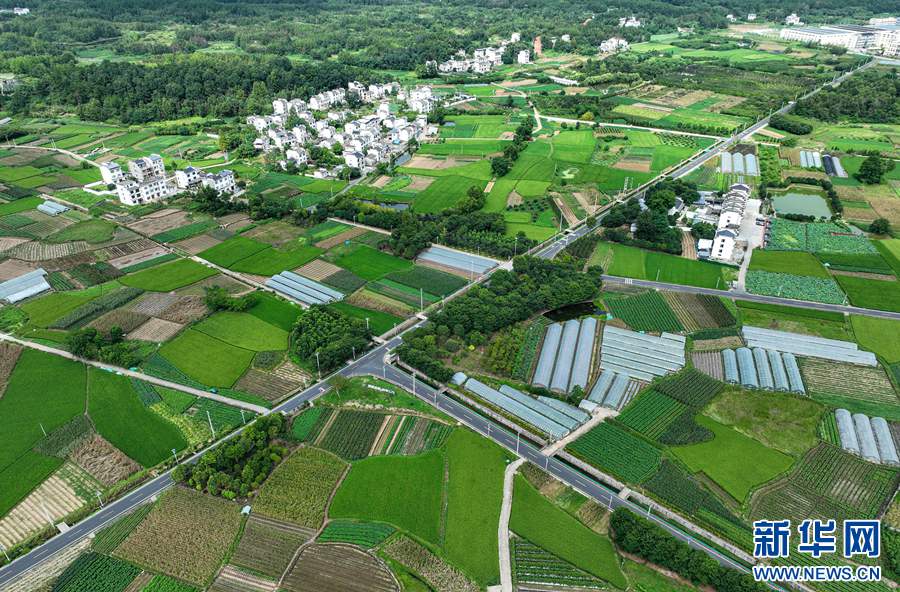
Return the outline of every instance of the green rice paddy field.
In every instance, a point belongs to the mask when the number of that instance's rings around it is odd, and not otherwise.
[[[600,242],[590,260],[590,264],[601,265],[606,273],[636,279],[645,279],[708,288],[724,288],[730,278],[736,274],[736,270],[725,266],[700,261],[696,261],[660,252],[650,251],[616,243]]]

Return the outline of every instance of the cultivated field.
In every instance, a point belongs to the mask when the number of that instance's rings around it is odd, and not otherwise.
[[[399,592],[399,585],[388,567],[378,558],[360,549],[349,545],[335,544],[314,544],[305,548],[284,578],[283,588],[291,592]]]

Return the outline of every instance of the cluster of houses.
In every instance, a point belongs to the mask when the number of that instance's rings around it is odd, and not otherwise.
[[[781,30],[779,38],[790,41],[842,47],[852,51],[870,51],[889,56],[895,56],[900,55],[900,24],[896,17],[870,19],[868,25],[847,24],[843,25],[827,25],[819,27],[802,27],[803,23],[793,14],[785,21],[789,26]]]
[[[337,176],[344,166],[358,169],[363,173],[371,171],[380,163],[389,161],[395,155],[405,152],[409,142],[414,139],[418,141],[438,132],[436,126],[428,125],[427,114],[433,110],[438,100],[427,85],[404,90],[396,83],[364,86],[352,81],[346,89],[336,89],[318,94],[306,101],[299,99],[274,99],[272,115],[251,115],[246,121],[260,133],[254,142],[255,149],[267,153],[277,152],[284,154],[280,164],[287,169],[289,164],[304,166],[311,163],[310,146],[332,150],[340,146],[339,155],[345,164],[329,169],[318,167],[313,176],[324,178]],[[374,113],[358,117],[351,111],[345,108],[348,92],[357,94],[364,103],[378,103]],[[391,109],[390,98],[405,102],[409,110],[419,114],[413,119],[395,115]]]
[[[726,20],[733,23],[739,21],[738,17],[733,14],[734,13],[730,13],[726,15]],[[752,12],[747,15],[746,20],[747,22],[751,22],[756,21],[757,17],[756,13],[752,13]]]
[[[733,262],[737,243],[740,237],[742,225],[751,193],[751,189],[747,184],[738,183],[733,185],[720,197],[712,194],[705,197],[701,206],[693,212],[691,217],[692,223],[705,222],[716,226],[716,233],[712,239],[700,239],[697,243],[697,250],[698,258],[714,260],[724,262]]]
[[[612,37],[600,43],[599,50],[602,53],[615,53],[626,50],[628,49],[629,45],[628,41],[619,37]]]
[[[0,9],[0,13],[11,13],[15,16],[26,16],[30,14],[30,9],[26,7],[15,7],[11,9]]]
[[[619,19],[618,26],[621,28],[641,28],[642,24],[641,20],[632,15],[633,16],[627,17],[620,17]]]
[[[502,64],[502,58],[509,44],[521,42],[521,33],[513,32],[508,40],[502,40],[498,46],[487,47],[475,49],[470,57],[465,50],[461,49],[451,58],[440,63],[433,61],[426,62],[427,66],[436,68],[438,72],[443,74],[456,73],[471,73],[480,74],[487,73]],[[515,57],[518,64],[527,64],[531,62],[531,53],[527,50],[520,50]],[[569,36],[564,34],[564,38]]]
[[[128,161],[127,172],[117,163],[112,161],[102,164],[100,169],[103,182],[108,185],[114,185],[118,197],[121,203],[131,206],[149,204],[172,196],[181,191],[197,190],[203,187],[211,187],[220,193],[236,195],[238,191],[233,171],[223,170],[216,173],[205,172],[190,166],[183,170],[175,171],[174,183],[167,177],[164,162],[158,153]]]

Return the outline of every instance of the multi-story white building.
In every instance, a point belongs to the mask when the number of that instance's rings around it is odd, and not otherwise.
[[[900,28],[896,25],[829,25],[820,27],[783,28],[780,33],[781,39],[800,42],[842,47],[854,51],[870,51],[879,52],[885,55],[897,55],[898,43],[900,39]]]
[[[625,39],[618,37],[613,37],[601,42],[599,49],[601,53],[615,53],[621,51],[627,50],[630,44]]]
[[[122,181],[116,185],[117,194],[121,203],[131,206],[149,204],[169,197],[174,194],[174,189],[162,178],[154,178],[143,182],[139,182],[133,179],[127,179]]]
[[[147,181],[153,178],[161,177],[165,177],[165,168],[162,157],[158,154],[152,154],[146,157],[143,157],[129,161],[128,166],[130,175],[140,183]]]
[[[180,189],[187,189],[199,183],[201,176],[201,171],[191,166],[189,166],[184,169],[175,171],[176,186]]]
[[[642,25],[641,21],[634,16],[628,17],[620,17],[618,25],[621,28],[640,28]]]
[[[516,43],[520,41],[521,39],[521,34],[518,32],[513,32],[510,36],[509,42],[512,43]]]
[[[752,22],[756,20],[758,18],[757,17],[756,13],[749,13],[747,16],[747,20],[748,22]]]
[[[110,162],[104,163],[100,165],[100,171],[103,182],[107,185],[112,185],[117,183],[124,179],[125,174],[120,165],[111,161]]]
[[[804,24],[800,18],[796,13],[792,13],[785,18],[785,24],[788,26],[801,26]]]
[[[529,64],[531,61],[530,55],[530,51],[526,50],[520,50],[517,55],[517,63],[522,64]]]
[[[200,173],[202,187],[208,187],[213,189],[220,193],[234,194],[237,188],[235,176],[232,170],[225,169],[215,173]]]

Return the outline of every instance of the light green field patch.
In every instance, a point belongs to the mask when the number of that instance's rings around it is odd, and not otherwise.
[[[254,351],[274,351],[287,349],[288,341],[288,332],[249,314],[230,312],[225,311],[214,314],[193,327],[194,330],[201,332],[235,346]]]

